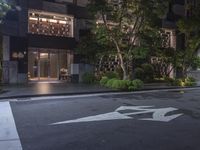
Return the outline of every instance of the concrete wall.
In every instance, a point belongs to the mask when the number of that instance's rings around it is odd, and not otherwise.
[[[2,70],[3,68],[2,75],[2,82],[6,84],[13,83],[26,83],[27,81],[27,73],[20,73],[19,67],[21,64],[16,60],[12,60],[11,57],[11,48],[13,45],[12,46],[10,45],[12,40],[11,40],[12,38],[8,36],[3,36],[3,55]],[[23,62],[24,63],[26,63],[25,59]],[[18,50],[17,48],[16,50]],[[24,68],[24,65],[23,66]]]
[[[45,11],[54,12],[58,13],[65,14],[67,13],[67,9],[66,5],[55,3],[48,2],[44,1],[43,4],[43,10]]]

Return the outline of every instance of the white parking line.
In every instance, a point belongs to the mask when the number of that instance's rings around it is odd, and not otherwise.
[[[0,102],[0,150],[22,150],[21,142],[20,141],[17,131],[14,119],[12,112],[11,107],[9,102]]]

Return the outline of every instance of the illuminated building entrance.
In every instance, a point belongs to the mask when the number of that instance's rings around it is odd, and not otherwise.
[[[29,80],[33,81],[42,80],[59,80],[61,75],[61,70],[65,70],[66,72],[66,76],[69,75],[70,75],[70,66],[72,59],[71,55],[68,51],[64,50],[59,50],[41,49],[37,49],[31,48],[30,50],[29,48],[28,59],[28,72]]]
[[[70,75],[71,65],[73,61],[72,46],[69,45],[71,44],[75,45],[74,32],[73,26],[74,20],[73,16],[53,13],[43,11],[35,10],[29,10],[28,35],[29,39],[28,40],[29,44],[28,53],[28,76],[29,80],[33,81],[42,80],[67,80]]]

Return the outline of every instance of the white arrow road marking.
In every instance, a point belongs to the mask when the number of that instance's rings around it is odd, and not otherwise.
[[[155,106],[130,106],[132,107],[128,106],[122,106],[120,107],[115,111],[130,110],[135,110],[140,112],[126,113],[123,114],[127,116],[134,115],[149,113],[153,113],[152,118],[143,118],[138,120],[156,121],[167,122],[168,122],[184,114],[177,114],[169,116],[166,116],[167,113],[172,112],[178,110],[177,108],[170,107],[166,108],[154,109],[149,109]]]
[[[177,114],[169,116],[167,116],[165,115],[169,112],[172,112],[178,110],[178,109],[170,107],[168,108],[157,109],[153,109],[149,112],[153,112],[153,114],[152,118],[144,118],[139,120],[143,120],[156,121],[168,122],[184,114]]]
[[[75,123],[86,122],[101,121],[116,120],[133,119],[132,115],[145,114],[149,113],[153,113],[152,118],[143,118],[138,120],[154,121],[167,122],[168,122],[184,114],[178,114],[167,116],[166,115],[167,113],[172,112],[178,110],[177,108],[169,107],[170,108],[165,108],[153,109],[154,106],[122,106],[118,108],[113,112],[108,113],[92,116],[90,116],[82,118],[71,120],[59,122],[51,124],[52,125],[66,124]],[[131,110],[136,111],[138,112],[123,113],[118,111],[124,111],[126,110],[132,111]]]
[[[99,115],[86,117],[78,119],[66,121],[55,123],[51,125],[65,124],[74,123],[82,122],[86,122],[101,121],[114,120],[118,120],[121,119],[119,120],[128,119],[132,119],[132,117],[126,116],[124,116],[124,115],[117,112],[110,112],[112,113],[101,114]]]
[[[21,142],[20,141],[17,131],[15,123],[12,112],[9,102],[0,102],[0,150],[22,150]]]

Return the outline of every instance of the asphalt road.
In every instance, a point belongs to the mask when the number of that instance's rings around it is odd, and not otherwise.
[[[39,100],[35,101],[23,100],[9,102],[11,107],[19,137],[23,150],[200,150],[200,89],[196,90],[189,90],[184,92],[167,91],[169,92],[154,92],[134,94],[108,95],[82,97],[45,100]]]

